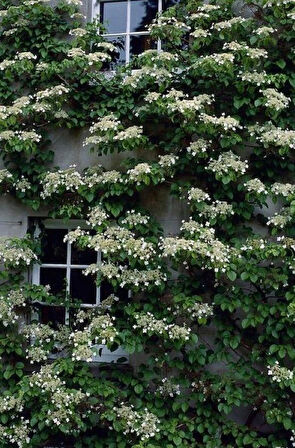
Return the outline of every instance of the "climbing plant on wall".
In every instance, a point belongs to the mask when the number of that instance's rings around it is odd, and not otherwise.
[[[48,288],[27,283],[25,272],[40,256],[39,240],[28,234],[25,239],[10,238],[0,240],[1,275],[0,304],[0,351],[2,355],[0,415],[0,447],[39,447],[43,446],[163,448],[184,447],[262,447],[283,448],[295,445],[294,318],[295,314],[294,263],[295,240],[294,127],[294,0],[273,0],[247,1],[237,10],[236,2],[219,0],[206,4],[197,0],[185,0],[158,17],[150,26],[151,37],[162,42],[162,51],[148,50],[134,59],[130,66],[120,67],[110,76],[106,75],[118,55],[115,45],[102,39],[97,22],[85,25],[79,12],[80,0],[60,1],[53,7],[39,0],[14,1],[2,0],[0,35],[0,148],[5,168],[0,171],[1,194],[11,194],[35,210],[47,204],[50,216],[66,219],[85,218],[89,229],[74,228],[65,238],[71,245],[102,252],[103,263],[89,265],[85,272],[99,285],[106,278],[115,292],[97,306],[81,310],[77,302],[67,297],[66,306],[74,313],[70,325],[53,326],[33,321],[24,325],[22,315],[31,316],[38,302],[65,305],[62,298],[54,296]],[[93,151],[98,155],[130,151],[119,170],[107,170],[97,163],[81,172],[73,165],[67,169],[53,169],[54,148],[50,143],[50,132],[59,127],[90,129],[82,151]],[[177,235],[164,235],[157,219],[141,206],[144,196],[160,190],[187,205],[189,218],[183,222]],[[141,360],[136,370],[122,362],[93,369],[92,362],[98,343],[114,350],[120,347]],[[130,290],[128,297],[120,298],[121,287]],[[275,203],[277,214],[268,213]]]

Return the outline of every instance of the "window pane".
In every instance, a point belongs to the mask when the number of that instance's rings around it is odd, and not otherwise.
[[[59,229],[46,229],[42,237],[41,243],[42,253],[41,259],[42,263],[66,264],[67,255],[67,244],[63,242],[64,236],[68,233],[67,230]]]
[[[175,6],[178,2],[179,4],[179,0],[163,0],[163,8],[164,10],[170,7]]]
[[[126,60],[126,49],[125,51],[126,45],[126,38],[122,36],[116,36],[112,37],[108,37],[105,39],[109,42],[113,43],[117,48],[116,58],[115,62],[114,62],[110,64],[110,68],[112,68],[116,66],[125,64]]]
[[[78,248],[73,244],[71,250],[71,264],[75,264],[86,265],[94,263],[98,262],[97,261],[97,254],[98,253],[93,250],[89,249],[81,250]]]
[[[146,31],[146,25],[149,25],[156,16],[158,9],[158,0],[131,0],[131,16],[130,31]]]
[[[65,309],[64,307],[52,306],[42,306],[40,310],[40,319],[41,323],[46,324],[52,323],[51,324],[51,325],[55,330],[58,326],[58,324],[64,324],[65,322]]]
[[[40,284],[43,285],[50,285],[50,292],[54,295],[61,293],[65,295],[66,291],[66,269],[60,268],[42,268],[41,266],[40,271]]]
[[[127,1],[111,1],[107,2],[101,2],[100,15],[100,21],[105,25],[107,32],[112,34],[115,33],[122,33],[126,32],[127,24]]]
[[[72,269],[71,272],[70,293],[73,298],[78,300],[85,304],[96,304],[96,287],[95,283],[91,277],[83,274],[81,269]]]
[[[105,281],[104,280],[101,284],[100,289],[100,301],[102,301],[106,299],[110,294],[115,294],[119,299],[123,300],[127,300],[128,298],[128,290],[125,288],[119,288],[115,293],[114,289],[111,284]]]
[[[150,36],[146,35],[142,36],[131,36],[130,41],[130,54],[132,55],[136,55],[140,54],[146,50],[151,49],[156,49],[157,47],[157,43],[152,40]]]

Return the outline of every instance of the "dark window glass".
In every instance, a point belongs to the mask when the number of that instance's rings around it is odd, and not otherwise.
[[[43,285],[50,285],[50,291],[54,296],[63,292],[65,296],[66,286],[66,269],[60,268],[45,268],[41,267],[40,270],[40,284]]]
[[[131,16],[130,31],[147,31],[146,25],[149,25],[156,16],[158,9],[158,0],[131,0]]]
[[[71,250],[71,264],[75,264],[86,265],[94,263],[96,263],[97,259],[97,252],[94,251],[89,249],[81,250],[78,248],[73,244]]]
[[[100,21],[105,25],[107,32],[111,34],[116,33],[122,33],[126,32],[127,20],[127,1],[110,1],[108,2],[101,2],[100,15]]]
[[[81,269],[72,269],[71,272],[70,293],[73,298],[80,301],[84,304],[96,304],[96,287],[95,283],[91,277],[84,275]]]
[[[67,244],[63,242],[64,236],[68,233],[67,230],[57,229],[46,229],[41,241],[42,253],[41,259],[42,263],[66,264],[67,254]]]
[[[167,8],[175,6],[178,2],[179,4],[179,0],[163,0],[163,9],[166,10]]]
[[[102,301],[106,299],[109,295],[114,294],[119,298],[123,300],[128,299],[128,290],[124,288],[120,288],[115,291],[114,290],[113,286],[109,283],[105,281],[104,280],[101,284],[100,289],[100,301]]]
[[[117,47],[116,60],[112,63],[110,64],[111,68],[115,67],[116,66],[125,64],[126,60],[126,49],[125,51],[126,45],[126,38],[122,36],[116,36],[112,37],[106,37],[107,41],[112,43]]]
[[[146,50],[151,49],[156,49],[157,43],[152,40],[150,36],[146,35],[142,36],[134,36],[134,35],[130,37],[130,54],[132,55],[136,55],[140,54]]]
[[[64,324],[65,322],[65,309],[64,307],[52,306],[42,306],[40,310],[40,317],[41,323],[46,324],[51,324],[52,327],[56,329],[58,326],[58,324]]]

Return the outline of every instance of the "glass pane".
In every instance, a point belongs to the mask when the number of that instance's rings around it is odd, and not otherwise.
[[[170,7],[175,6],[178,2],[179,4],[179,0],[163,0],[163,9],[165,10]]]
[[[123,300],[127,300],[128,298],[128,290],[124,288],[119,288],[115,293],[114,289],[111,284],[105,281],[104,280],[101,284],[100,289],[100,301],[102,301],[106,299],[110,294],[115,294],[119,299]]]
[[[126,60],[126,49],[125,51],[126,43],[126,38],[123,36],[114,36],[112,37],[108,37],[105,39],[109,42],[113,43],[117,48],[116,58],[115,62],[114,62],[110,64],[110,68],[112,68],[118,65],[122,65],[125,64]]]
[[[41,242],[42,254],[41,259],[42,263],[66,264],[67,252],[67,244],[63,242],[64,236],[68,233],[67,230],[59,229],[45,229]]]
[[[105,25],[107,32],[111,34],[116,33],[122,33],[126,32],[127,24],[127,1],[111,1],[107,2],[101,2],[100,15],[100,21]]]
[[[130,55],[136,55],[140,54],[146,50],[151,49],[156,49],[157,47],[157,43],[153,41],[149,35],[145,35],[143,36],[131,36],[130,39]]]
[[[97,261],[97,254],[98,253],[93,250],[89,249],[81,250],[78,248],[73,244],[71,250],[71,264],[87,265],[89,264],[96,263]]]
[[[71,272],[70,293],[73,298],[78,300],[85,304],[96,304],[96,287],[95,283],[91,277],[83,274],[81,269],[72,269]]]
[[[58,324],[64,324],[65,322],[65,308],[63,307],[51,306],[42,306],[40,310],[40,317],[41,323],[46,324],[52,323],[51,324],[51,325],[55,330],[58,326]]]
[[[146,31],[146,25],[149,25],[156,16],[158,9],[158,0],[131,0],[131,12],[130,31]]]
[[[54,295],[60,294],[61,292],[64,296],[66,292],[66,269],[60,268],[42,268],[41,266],[40,271],[40,284],[43,285],[50,285],[50,292]]]

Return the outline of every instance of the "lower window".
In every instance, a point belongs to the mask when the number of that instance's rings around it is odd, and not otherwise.
[[[83,272],[90,264],[97,263],[101,263],[101,254],[89,249],[81,250],[68,242],[64,242],[64,238],[68,232],[78,227],[86,227],[84,221],[73,220],[66,224],[60,220],[51,220],[47,219],[34,224],[36,237],[41,237],[41,249],[40,264],[35,264],[33,268],[32,279],[32,284],[47,286],[52,294],[61,298],[61,302],[65,299],[70,298],[79,303],[81,308],[90,308],[98,306],[101,301],[105,299],[115,291],[109,283],[104,282],[98,287],[90,276],[85,276]],[[65,306],[51,305],[43,303],[38,303],[38,310],[32,318],[44,324],[48,324],[54,328],[61,324],[70,325],[71,315],[70,308]],[[94,361],[107,362],[115,361],[119,358],[126,355],[121,348],[111,353],[105,346],[100,346],[100,350],[101,356],[94,357]],[[128,298],[128,291],[123,289],[115,294],[121,299]]]

